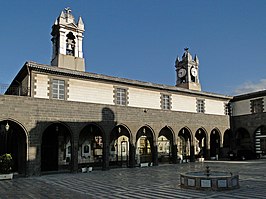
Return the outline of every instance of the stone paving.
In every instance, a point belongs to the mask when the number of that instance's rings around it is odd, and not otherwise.
[[[123,199],[128,198],[162,199],[173,198],[251,198],[266,198],[266,159],[261,160],[243,161],[206,161],[203,163],[186,163],[174,165],[162,165],[154,167],[140,168],[132,168],[114,169],[107,171],[96,170],[89,173],[85,173],[69,174],[71,173],[45,175],[37,177],[20,178],[16,178],[12,180],[0,181],[0,198],[16,198],[20,199],[37,198],[72,198],[78,199],[89,198],[111,198],[115,199],[119,198]],[[211,170],[229,171],[240,175],[240,189],[219,192],[211,191],[188,190],[180,188],[180,183],[179,176],[180,172],[204,170],[207,164]]]

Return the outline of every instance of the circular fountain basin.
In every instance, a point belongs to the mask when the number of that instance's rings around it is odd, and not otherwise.
[[[216,191],[223,190],[228,190],[235,189],[239,188],[239,175],[234,175],[231,173],[227,172],[213,171],[209,173],[207,173],[203,171],[204,172],[189,172],[180,174],[180,180],[181,184],[180,184],[182,188],[196,189],[199,190],[218,190]]]

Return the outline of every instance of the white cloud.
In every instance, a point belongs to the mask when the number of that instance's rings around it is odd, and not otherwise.
[[[260,81],[256,83],[254,82],[246,82],[243,84],[239,86],[234,90],[234,94],[236,95],[248,93],[253,92],[264,90],[266,90],[266,79],[261,79]]]

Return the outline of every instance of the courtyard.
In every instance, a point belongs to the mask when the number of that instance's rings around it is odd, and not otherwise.
[[[0,198],[17,198],[21,199],[32,198],[96,198],[156,198],[160,199],[165,198],[266,198],[265,190],[266,184],[266,175],[265,171],[266,159],[258,159],[260,160],[238,161],[205,161],[203,164],[198,162],[194,163],[168,164],[151,167],[139,168],[127,168],[113,169],[106,171],[97,170],[87,173],[75,173],[77,174],[67,173],[43,175],[38,177],[16,178],[12,180],[0,181]],[[227,171],[240,176],[240,188],[235,190],[215,192],[217,191],[203,191],[183,189],[180,186],[179,174],[183,172],[192,171],[204,170],[207,165],[213,170]]]

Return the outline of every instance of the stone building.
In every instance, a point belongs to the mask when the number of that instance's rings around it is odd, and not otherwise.
[[[194,161],[199,157],[216,159],[220,157],[225,157],[231,146],[233,133],[230,127],[229,104],[233,97],[201,91],[199,72],[199,60],[197,56],[192,57],[187,47],[181,59],[177,58],[175,64],[177,77],[176,86],[163,85],[85,72],[85,65],[82,46],[84,27],[83,21],[80,17],[76,23],[70,9],[65,9],[56,20],[52,28],[52,39],[53,53],[50,66],[32,62],[26,62],[12,82],[5,95],[0,95],[0,130],[1,134],[0,153],[10,152],[14,159],[14,170],[20,174],[27,175],[38,175],[48,171],[70,171],[77,172],[82,167],[91,166],[95,168],[108,169],[116,167],[134,167],[145,163],[156,165],[163,163],[176,163],[181,161]],[[237,107],[241,97],[234,99],[233,105]],[[237,110],[233,107],[233,113],[237,116]],[[231,121],[236,122],[237,118]]]
[[[266,99],[266,90],[235,96],[231,101],[232,113],[232,117],[231,128],[234,133],[232,137],[234,138],[234,146],[231,147],[238,150],[243,150],[247,156],[252,156],[256,155],[257,157],[261,157],[266,155],[266,116],[264,106],[264,102]]]

